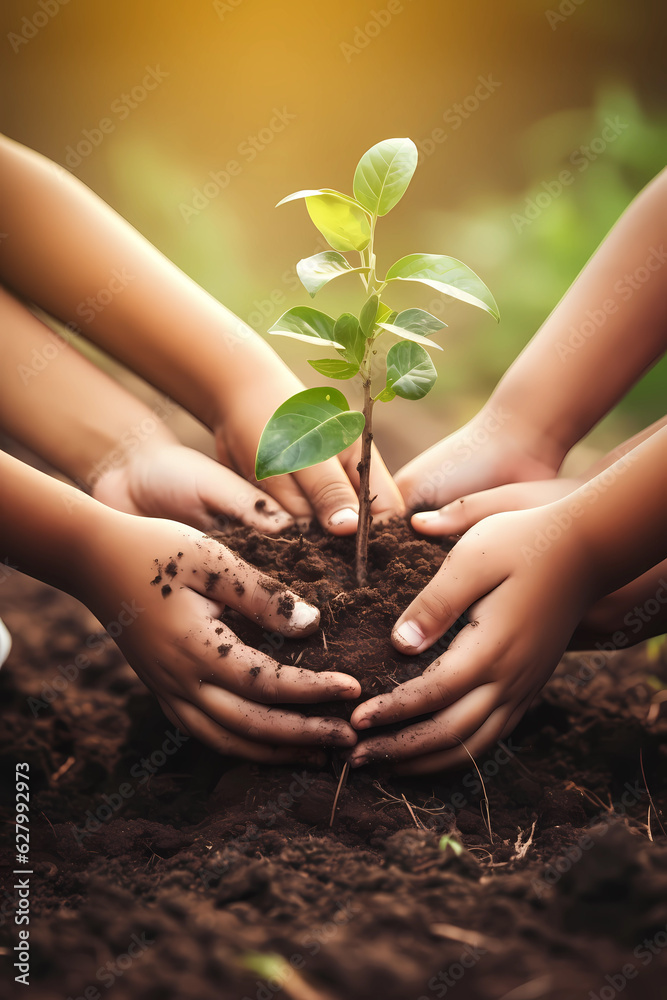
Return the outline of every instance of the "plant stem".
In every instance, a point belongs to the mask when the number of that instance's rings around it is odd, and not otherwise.
[[[371,518],[370,476],[372,435],[372,413],[374,402],[371,393],[371,372],[369,363],[364,372],[363,385],[363,412],[365,420],[362,436],[361,458],[357,468],[360,474],[359,497],[359,516],[356,540],[356,557],[355,562],[357,583],[359,587],[365,586],[367,581],[367,568],[368,542]]]

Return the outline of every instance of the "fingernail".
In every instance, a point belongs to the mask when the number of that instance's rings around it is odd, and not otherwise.
[[[332,527],[356,527],[358,523],[358,514],[353,508],[344,508],[331,515],[328,521],[328,525]]]
[[[400,643],[408,647],[414,648],[420,646],[424,641],[426,637],[416,622],[408,621],[404,621],[394,632],[394,638],[398,639]]]
[[[371,724],[371,720],[368,718],[363,718],[353,725],[355,729],[360,730],[370,728]]]
[[[367,763],[368,757],[361,757],[349,758],[349,763],[351,768],[356,768],[361,766]]]
[[[413,516],[413,520],[419,519],[420,521],[429,523],[437,521],[441,519],[441,515],[446,511],[446,507],[442,510],[428,511],[418,513]]]
[[[295,606],[290,619],[290,624],[295,628],[300,629],[304,629],[316,623],[319,619],[319,613],[318,609],[302,601],[295,602]]]

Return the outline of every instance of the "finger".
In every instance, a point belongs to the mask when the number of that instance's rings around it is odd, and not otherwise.
[[[293,517],[273,498],[229,469],[209,460],[205,469],[197,479],[197,488],[201,503],[199,514],[200,523],[193,525],[205,531],[220,530],[228,524],[230,519],[235,520],[268,534],[276,533],[293,524]]]
[[[204,683],[196,694],[195,706],[207,715],[215,723],[243,738],[256,742],[297,745],[311,745],[348,747],[356,744],[357,736],[351,726],[342,719],[321,717],[308,717],[299,713],[255,703],[215,685]]]
[[[378,450],[373,445],[371,456],[370,493],[372,499],[371,510],[375,523],[381,523],[397,516],[401,517],[405,515],[406,509],[402,495],[387,468]],[[343,466],[357,495],[360,487],[360,476],[357,466],[360,459],[360,446],[356,443],[341,454],[340,458]]]
[[[320,617],[319,610],[303,600],[273,577],[262,573],[234,553],[218,540],[209,538],[205,550],[202,543],[202,573],[186,576],[187,584],[193,591],[214,600],[224,602],[248,618],[257,622],[264,627],[288,636],[307,636],[317,629]]]
[[[348,757],[351,766],[356,767],[370,760],[398,760],[458,746],[476,732],[498,707],[499,690],[496,684],[486,684],[471,691],[456,703],[437,713],[430,719],[405,728],[391,735],[374,737],[357,745]]]
[[[508,484],[461,497],[435,511],[419,512],[412,517],[411,522],[416,531],[429,535],[462,535],[471,527],[484,518],[498,512],[528,509],[550,502],[568,490],[562,480],[551,479],[537,482]]]
[[[355,729],[360,730],[380,725],[387,725],[432,712],[437,712],[461,699],[470,691],[495,679],[493,668],[501,659],[510,640],[502,635],[489,635],[489,624],[495,622],[492,616],[478,624],[468,624],[456,637],[448,649],[424,670],[422,675],[405,682],[388,693],[374,697],[356,708],[350,720]]]
[[[470,606],[502,581],[489,558],[485,558],[484,550],[477,554],[474,538],[467,534],[468,544],[463,541],[457,544],[447,556],[437,573],[398,619],[392,631],[392,642],[399,651],[413,655],[421,652],[429,647],[447,631]]]
[[[299,485],[294,475],[289,474],[271,477],[261,481],[258,486],[280,504],[283,509],[301,526],[305,528],[312,520],[314,516],[314,510],[306,495]]]
[[[355,533],[357,529],[359,504],[357,494],[338,458],[332,458],[313,467],[294,473],[294,477],[310,503],[319,522],[325,530],[337,535],[347,535]]]
[[[362,692],[359,682],[349,675],[332,671],[317,672],[295,666],[279,664],[265,653],[244,645],[232,631],[218,621],[212,621],[196,664],[194,680],[220,686],[252,701],[265,704],[306,703],[325,702],[331,700],[358,698]]]
[[[403,775],[413,775],[470,766],[474,767],[471,758],[476,759],[501,740],[510,734],[528,707],[530,699],[525,699],[513,712],[510,706],[503,706],[494,713],[480,729],[462,745],[442,751],[423,755],[412,760],[403,761],[396,766],[396,773]]]
[[[321,750],[305,748],[301,746],[271,746],[249,740],[228,731],[214,722],[205,714],[186,701],[171,699],[168,713],[165,701],[160,698],[160,703],[170,718],[174,716],[179,719],[179,729],[187,732],[221,754],[242,757],[256,762],[276,764],[290,763],[296,760],[300,763],[322,766],[326,763],[326,753]]]

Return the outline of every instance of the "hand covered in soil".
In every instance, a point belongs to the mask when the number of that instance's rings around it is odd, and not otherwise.
[[[229,469],[200,452],[174,441],[155,441],[151,439],[147,446],[131,453],[123,465],[110,468],[93,485],[92,494],[96,499],[119,511],[139,515],[172,519],[206,531],[218,529],[231,518],[269,534],[278,532],[294,522],[292,517],[273,499]]]
[[[294,759],[324,761],[320,746],[353,746],[357,735],[344,720],[303,716],[295,711],[273,707],[278,703],[308,703],[360,696],[359,683],[348,675],[331,672],[316,673],[296,667],[280,665],[265,653],[243,645],[230,628],[218,619],[227,605],[268,630],[291,638],[310,635],[319,625],[319,611],[244,561],[219,542],[190,528],[169,521],[136,518],[113,511],[105,518],[104,529],[93,539],[89,567],[77,594],[103,623],[113,620],[127,625],[115,639],[131,666],[157,697],[169,720],[221,753],[237,755],[257,761],[280,763]]]
[[[394,477],[409,510],[439,508],[463,497],[508,484],[552,479],[556,475],[563,456],[545,441],[536,442],[530,429],[517,425],[501,407],[490,406],[482,409],[469,423],[423,452],[401,468]]]
[[[357,707],[350,721],[357,730],[391,724],[432,713],[430,719],[409,726],[392,735],[372,737],[359,743],[348,756],[353,767],[372,760],[396,760],[402,773],[418,773],[456,766],[483,752],[510,732],[556,667],[579,621],[594,597],[584,551],[577,530],[562,530],[543,552],[536,549],[536,538],[552,538],[556,504],[525,511],[500,513],[487,518],[469,530],[448,555],[438,573],[396,622],[391,639],[400,652],[416,656],[433,646],[467,609],[470,621],[443,654],[426,667],[422,675]]]

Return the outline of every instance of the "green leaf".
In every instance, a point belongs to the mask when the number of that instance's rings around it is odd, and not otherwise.
[[[351,378],[359,372],[359,364],[352,363],[339,359],[325,359],[323,360],[309,360],[308,364],[325,377],[343,380]]]
[[[348,272],[356,273],[369,270],[361,267],[354,268],[343,255],[335,251],[325,251],[299,261],[296,266],[297,273],[303,285],[312,297],[325,285],[334,278]]]
[[[335,195],[323,194],[306,198],[306,205],[312,221],[333,249],[340,251],[363,250],[370,243],[370,221],[365,211],[353,202],[344,200]]]
[[[397,315],[396,311],[393,310],[382,302],[380,302],[375,322],[376,324],[385,323],[391,323]]]
[[[375,401],[385,402],[389,402],[395,398],[396,394],[390,387],[385,387],[378,395],[374,397]]]
[[[407,280],[418,281],[448,295],[483,309],[498,321],[500,317],[498,307],[492,294],[482,280],[467,266],[454,258],[440,255],[422,254],[410,254],[397,262],[387,271],[386,280]]]
[[[333,318],[311,307],[305,306],[296,306],[285,312],[267,332],[271,334],[281,335],[313,344],[320,345],[326,343],[337,348],[342,348],[346,345],[337,342],[334,336],[334,330],[335,324]]]
[[[277,203],[275,207],[279,207],[294,200],[320,195],[330,195],[352,204],[360,208],[366,213],[366,210],[356,199],[334,189],[324,188],[318,189],[306,189],[295,192],[287,196]]]
[[[435,383],[437,376],[436,370],[427,352],[418,344],[405,341],[401,341],[390,348],[387,355],[387,372],[386,387],[403,398],[414,400],[422,398],[428,393]]]
[[[365,336],[368,337],[372,334],[378,311],[379,303],[379,296],[373,294],[365,303],[360,313],[359,322],[361,329]]]
[[[359,366],[363,360],[366,345],[366,341],[357,319],[352,313],[343,313],[336,322],[334,328],[334,337],[342,346],[341,355],[349,362]]]
[[[381,329],[399,336],[404,339],[431,348],[435,348],[439,350],[443,350],[442,346],[435,342],[417,333],[398,325],[395,323],[378,323]]]
[[[255,477],[260,481],[270,476],[294,472],[311,466],[336,455],[358,438],[364,428],[364,415],[357,411],[350,411],[347,401],[341,392],[331,387],[318,387],[297,393],[278,408],[267,423],[261,435],[256,458]]]
[[[411,308],[401,311],[392,322],[396,326],[401,327],[411,332],[427,336],[440,330],[447,326],[447,324],[426,311],[418,308]]]
[[[417,146],[408,138],[392,138],[376,144],[363,155],[355,171],[353,188],[356,199],[367,209],[378,216],[384,216],[398,203],[408,186],[416,168],[418,159]]]

